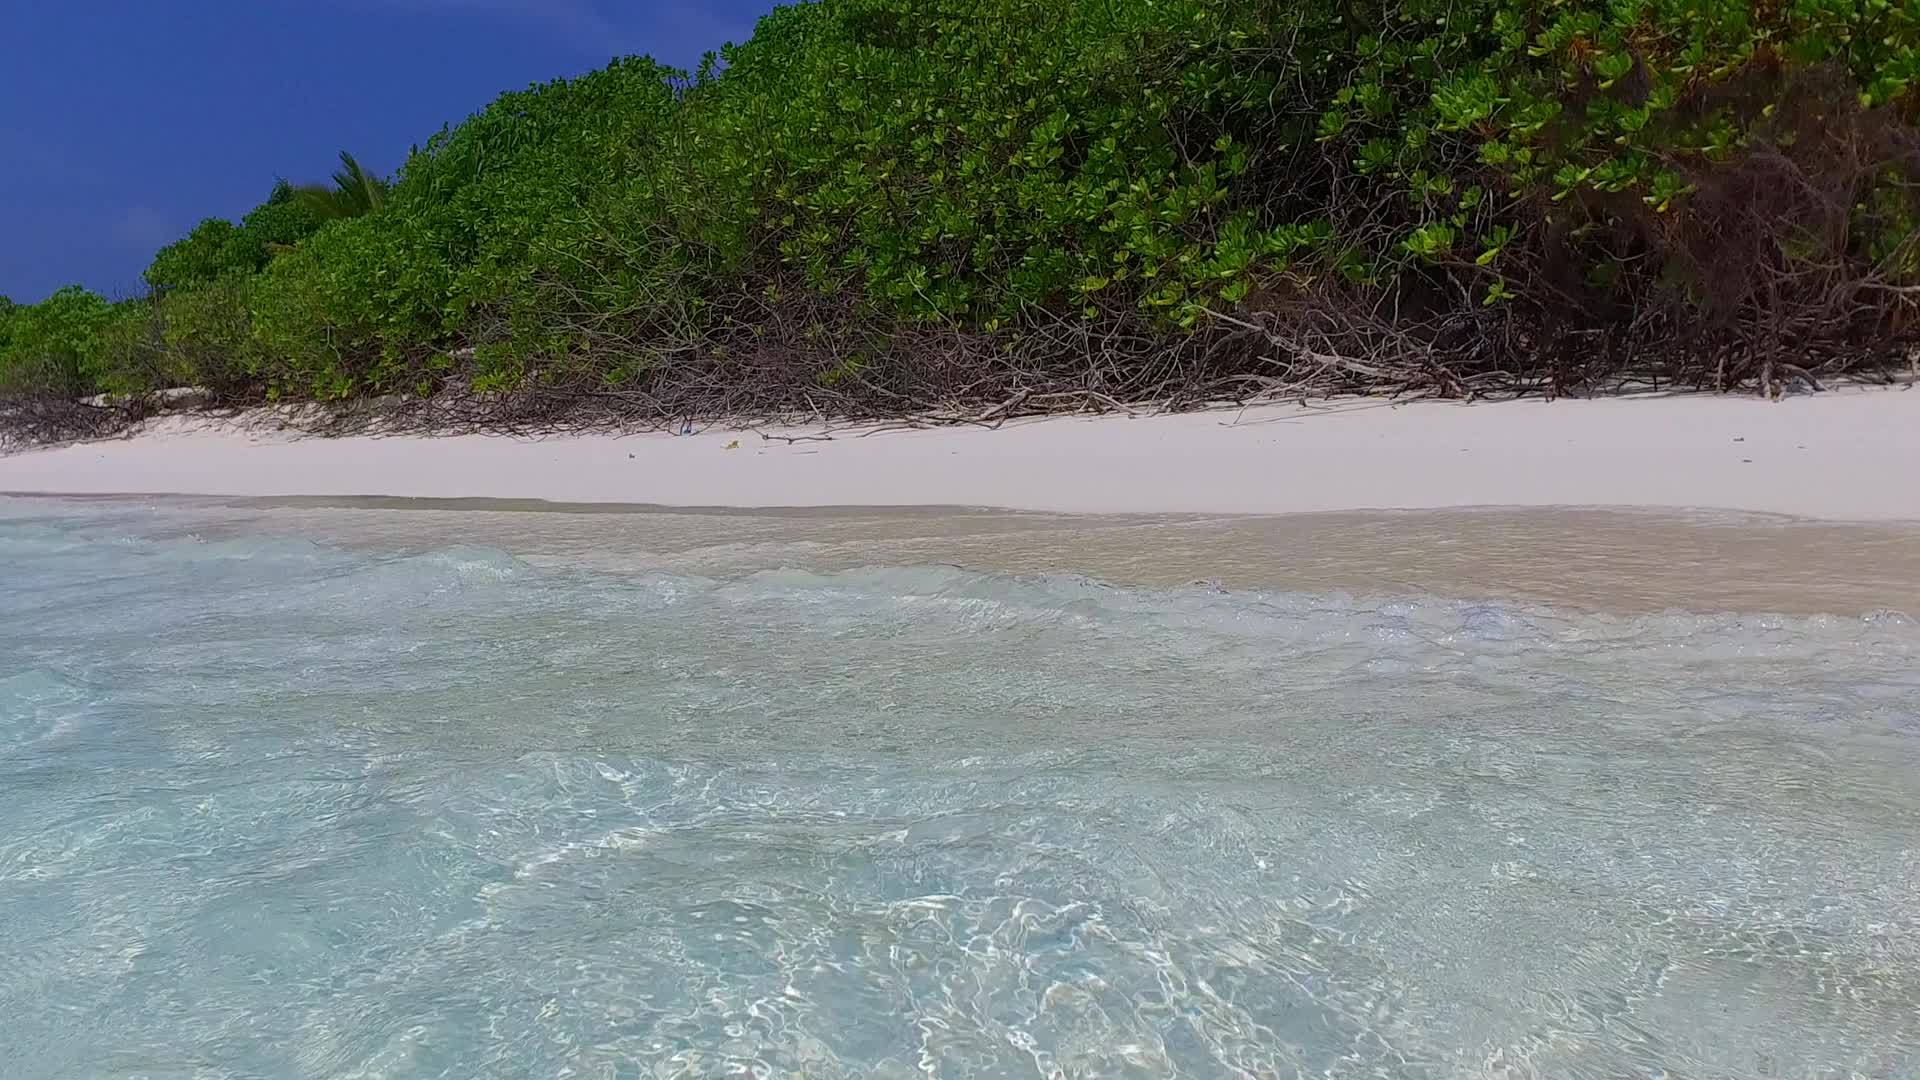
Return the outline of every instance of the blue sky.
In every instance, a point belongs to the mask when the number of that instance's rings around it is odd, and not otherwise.
[[[293,0],[14,0],[0,29],[0,295],[31,303],[64,284],[79,283],[117,297],[134,293],[151,254],[207,216],[235,218],[264,198],[276,176],[315,182],[329,175],[342,148],[384,173],[400,165],[409,147],[483,106],[501,91],[597,68],[616,55],[646,53],[687,68],[705,51],[746,37],[774,0],[339,0],[323,4]]]

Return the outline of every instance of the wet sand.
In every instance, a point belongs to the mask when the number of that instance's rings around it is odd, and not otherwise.
[[[1627,614],[1666,610],[1857,614],[1890,609],[1920,615],[1920,392],[1855,387],[1777,403],[1714,395],[1481,404],[1350,402],[1139,418],[1120,416],[902,432],[708,431],[692,435],[301,439],[285,433],[171,417],[132,438],[0,457],[0,490],[71,496],[32,506],[117,507],[145,514],[151,528],[208,537],[275,535],[402,552],[476,544],[541,565],[731,577],[779,567],[818,571],[942,564],[1016,575],[1064,573],[1153,588],[1212,582],[1226,588],[1513,599]],[[96,503],[81,494],[138,493]]]
[[[1889,610],[1920,615],[1920,527],[1897,523],[1827,523],[1762,515],[1614,509],[1491,509],[1263,515],[1073,515],[928,507],[691,511],[609,504],[559,505],[520,501],[371,499],[39,498],[10,500],[15,508],[78,513],[113,508],[137,513],[142,533],[220,540],[267,536],[403,554],[466,545],[503,550],[533,565],[624,573],[668,572],[727,578],[775,568],[830,572],[864,567],[944,565],[1015,575],[1077,574],[1118,585],[1173,587],[1205,582],[1225,588],[1523,601],[1627,616],[1667,610],[1852,615]]]

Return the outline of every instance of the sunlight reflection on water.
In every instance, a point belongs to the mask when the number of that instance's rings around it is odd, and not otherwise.
[[[488,546],[395,555],[261,535],[153,539],[118,510],[14,504],[0,527],[0,1049],[8,1076],[893,1076],[1617,1076],[1912,1075],[1916,1070],[1920,871],[1920,629],[1904,616],[1603,615],[1517,603],[1356,599],[1291,591],[1113,588],[1075,577],[1011,577],[929,568],[701,575],[532,565]]]

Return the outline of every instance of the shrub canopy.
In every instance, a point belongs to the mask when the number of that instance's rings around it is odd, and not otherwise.
[[[684,411],[889,410],[1344,389],[1578,388],[1627,373],[1724,386],[1802,376],[1897,356],[1911,324],[1920,217],[1920,0],[1394,0],[1373,6],[1302,0],[822,0],[780,8],[689,74],[633,57],[585,76],[514,91],[418,148],[363,215],[326,221],[283,185],[238,224],[210,219],[153,260],[153,301],[114,308],[68,291],[0,322],[2,385],[79,389],[191,378],[245,394],[329,399],[460,386],[577,402],[584,394],[663,421]],[[130,326],[97,364],[102,320]]]

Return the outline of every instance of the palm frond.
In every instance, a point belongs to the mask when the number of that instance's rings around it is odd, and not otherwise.
[[[382,208],[388,188],[388,182],[366,170],[349,152],[342,150],[339,156],[342,168],[331,176],[336,189],[344,204],[352,208],[354,214],[375,212]]]
[[[340,151],[341,168],[331,175],[331,185],[319,184],[298,185],[291,188],[290,198],[305,205],[317,215],[328,220],[352,217],[378,212],[384,205],[390,182],[364,168],[350,152]]]

